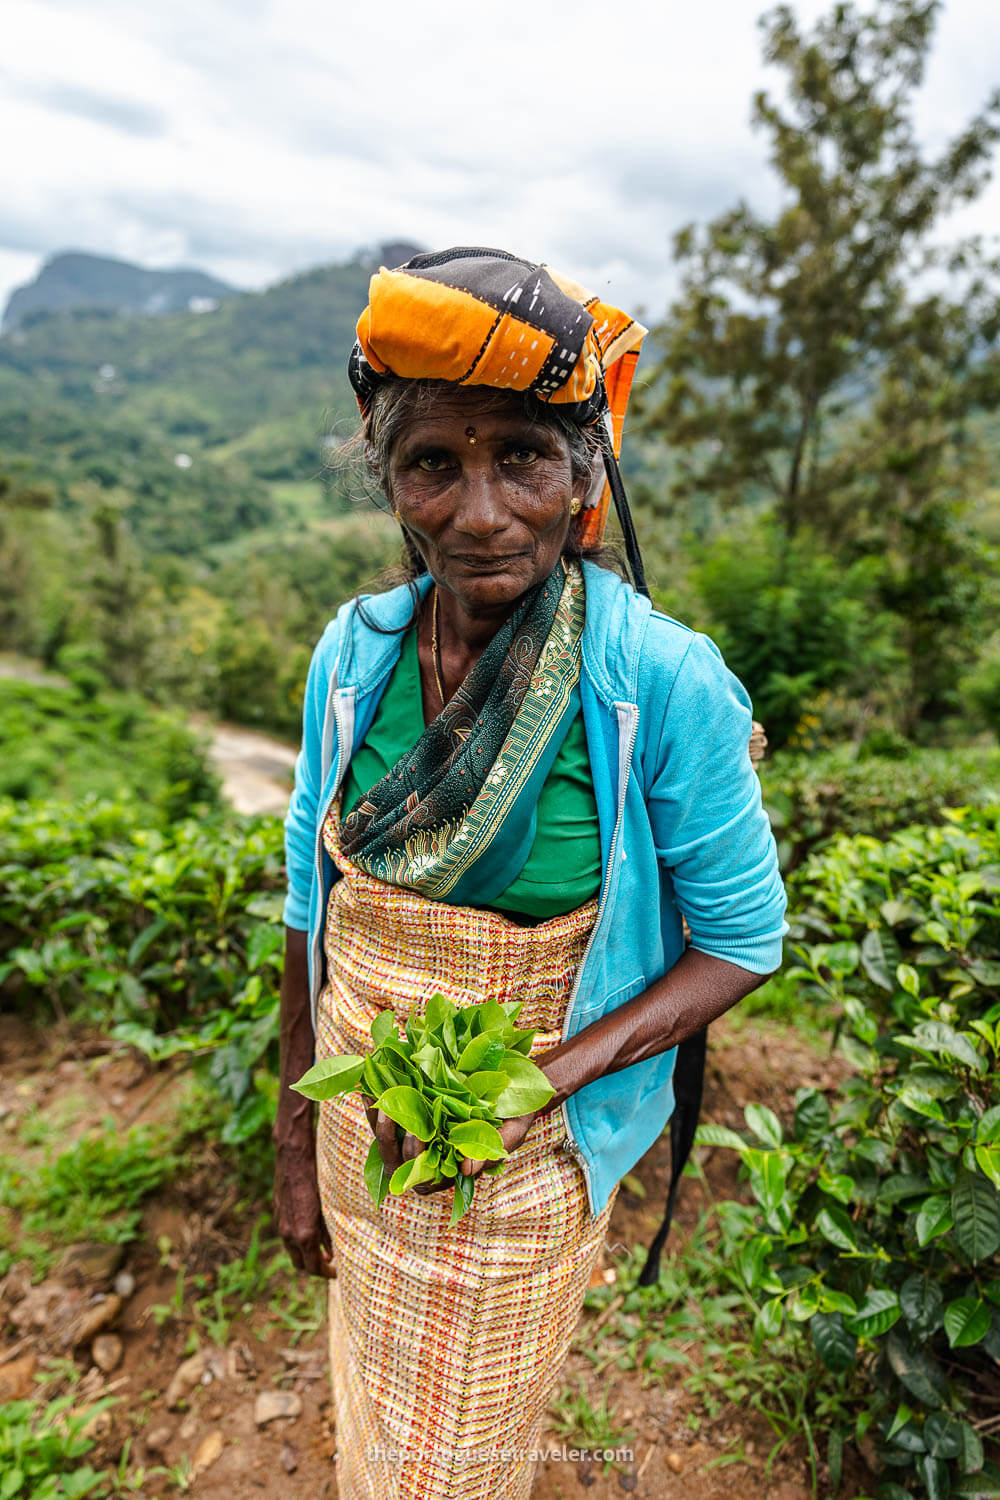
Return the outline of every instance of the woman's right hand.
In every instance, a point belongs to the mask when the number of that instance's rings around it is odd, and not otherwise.
[[[332,1279],[337,1275],[332,1260],[332,1248],[322,1211],[318,1184],[314,1138],[310,1128],[276,1140],[274,1214],[279,1234],[294,1265],[312,1275]]]

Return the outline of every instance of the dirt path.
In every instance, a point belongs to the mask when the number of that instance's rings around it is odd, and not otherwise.
[[[264,734],[230,725],[199,721],[195,725],[211,736],[210,753],[212,762],[222,781],[223,794],[237,812],[247,814],[266,814],[283,815],[287,807],[297,749]]]

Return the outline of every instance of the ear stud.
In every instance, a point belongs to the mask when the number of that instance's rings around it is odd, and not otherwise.
[[[569,508],[571,517],[579,513],[582,507],[582,500],[578,497],[574,497]]]

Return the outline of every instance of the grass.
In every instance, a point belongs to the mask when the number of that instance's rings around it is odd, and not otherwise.
[[[94,1417],[113,1403],[107,1398],[82,1411],[71,1411],[73,1396],[63,1396],[50,1402],[41,1410],[28,1400],[0,1404],[0,1498],[8,1500],[21,1496],[43,1497],[47,1500],[78,1500],[93,1493],[104,1477],[87,1464],[79,1462],[93,1449],[93,1441],[85,1435],[85,1430]]]
[[[627,1431],[615,1425],[615,1417],[605,1394],[600,1404],[595,1406],[589,1398],[582,1378],[578,1377],[574,1390],[565,1388],[550,1402],[549,1411],[556,1436],[582,1450],[601,1450],[630,1446],[635,1440],[635,1431]],[[620,1470],[621,1464],[606,1458],[602,1460],[604,1474],[613,1467]]]
[[[276,1325],[284,1329],[292,1346],[320,1330],[326,1314],[326,1284],[312,1278],[304,1278],[295,1269],[278,1239],[262,1239],[261,1231],[268,1218],[262,1215],[253,1226],[247,1251],[241,1257],[219,1264],[213,1273],[188,1276],[183,1267],[178,1268],[174,1292],[168,1302],[154,1305],[149,1311],[158,1328],[171,1320],[179,1326],[190,1320],[193,1330],[221,1348],[228,1343],[234,1322],[250,1318],[261,1308],[267,1309],[267,1317],[255,1332],[262,1341],[270,1337]]]
[[[164,1132],[138,1128],[119,1138],[114,1120],[105,1118],[98,1133],[87,1134],[66,1151],[34,1169],[8,1158],[0,1158],[0,1207],[10,1211],[14,1224],[0,1225],[0,1263],[5,1252],[28,1257],[39,1271],[47,1270],[53,1258],[53,1245],[87,1242],[125,1244],[137,1238],[143,1201],[179,1171],[184,1159],[168,1148]]]

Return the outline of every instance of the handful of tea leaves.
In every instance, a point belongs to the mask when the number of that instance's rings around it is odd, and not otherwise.
[[[372,1199],[379,1206],[388,1193],[397,1194],[424,1182],[453,1181],[455,1189],[451,1224],[461,1219],[473,1201],[476,1180],[458,1170],[462,1156],[491,1163],[483,1171],[499,1172],[507,1155],[497,1124],[545,1106],[555,1092],[542,1071],[527,1057],[536,1030],[518,1028],[513,1024],[524,1002],[488,1002],[459,1009],[440,993],[429,998],[423,1016],[410,1016],[400,1036],[392,1011],[380,1011],[371,1024],[373,1049],[367,1056],[343,1055],[318,1061],[292,1088],[318,1102],[357,1090],[401,1127],[425,1144],[418,1156],[403,1162],[389,1178],[377,1142],[373,1139],[363,1173]]]

